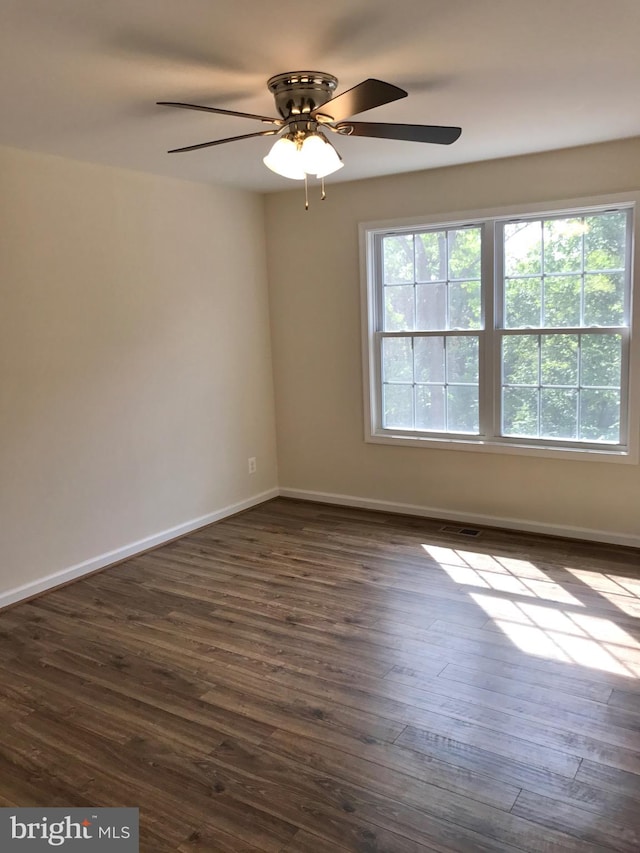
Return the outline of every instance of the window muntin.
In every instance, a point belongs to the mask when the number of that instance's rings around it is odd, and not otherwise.
[[[372,395],[372,435],[476,441],[540,447],[627,450],[632,205],[625,204],[612,209],[595,208],[514,219],[490,217],[468,223],[370,232],[373,292],[371,366],[377,382]]]

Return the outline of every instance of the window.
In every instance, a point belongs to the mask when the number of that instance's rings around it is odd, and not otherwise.
[[[630,424],[637,425],[636,401],[630,399],[632,253],[634,200],[628,199],[541,212],[528,211],[465,217],[449,221],[362,226],[365,297],[365,363],[368,440],[388,442],[441,443],[451,447],[500,449],[512,452],[552,451],[583,451],[613,457],[630,457]]]

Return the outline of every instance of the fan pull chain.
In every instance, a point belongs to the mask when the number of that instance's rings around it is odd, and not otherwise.
[[[305,197],[305,210],[308,211],[309,209],[308,184],[308,177],[306,173],[304,177]],[[321,201],[324,201],[326,199],[326,195],[324,177],[320,179],[321,181]]]

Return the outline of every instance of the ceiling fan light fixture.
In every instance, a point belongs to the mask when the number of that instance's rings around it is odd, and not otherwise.
[[[456,141],[462,132],[459,127],[352,121],[353,116],[404,98],[408,93],[395,85],[373,78],[369,78],[337,96],[333,95],[339,81],[333,75],[315,71],[295,71],[276,75],[268,80],[267,85],[274,97],[279,118],[202,105],[162,100],[159,105],[245,118],[271,125],[271,129],[224,138],[170,150],[171,154],[197,150],[251,138],[282,134],[263,161],[270,170],[286,178],[305,181],[310,174],[321,180],[344,166],[340,155],[319,128],[323,127],[339,134],[373,138],[448,145]]]
[[[305,177],[305,172],[302,165],[300,149],[294,140],[287,136],[283,136],[275,142],[267,156],[263,158],[264,164],[275,173],[287,178],[295,180],[303,180]]]
[[[335,148],[320,131],[307,135],[302,144],[300,152],[302,167],[307,175],[314,175],[318,178],[323,178],[339,170],[344,164]]]

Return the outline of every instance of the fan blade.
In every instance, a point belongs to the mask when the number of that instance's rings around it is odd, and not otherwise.
[[[193,145],[170,150],[166,153],[181,153],[191,151],[222,144],[250,138],[273,135],[278,133],[278,130],[267,130],[249,134],[231,137]]]
[[[329,116],[332,121],[340,121],[346,118],[400,99],[406,97],[408,93],[404,90],[391,84],[373,78],[369,78],[351,89],[331,99],[321,106],[312,111],[311,116],[314,118],[319,115]]]
[[[203,111],[216,114],[220,114],[246,118],[280,125],[284,122],[280,119],[247,113],[224,109],[176,102],[157,102],[157,105],[167,106],[195,110]]]
[[[440,144],[448,145],[456,141],[461,135],[461,128],[457,127],[378,123],[360,122],[345,122],[335,126],[336,131],[349,135]]]

